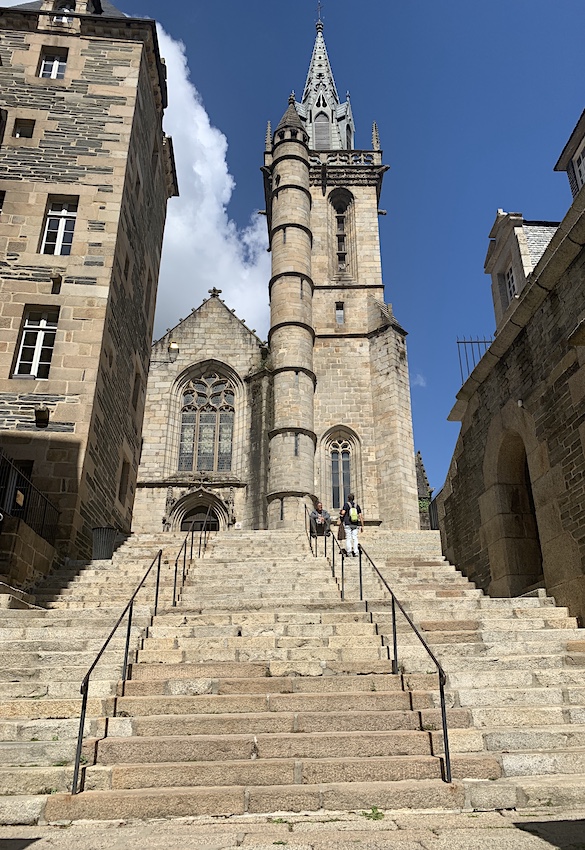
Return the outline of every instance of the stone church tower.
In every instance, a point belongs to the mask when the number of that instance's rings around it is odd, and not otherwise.
[[[356,493],[368,523],[403,530],[419,529],[419,519],[405,334],[384,299],[378,226],[379,200],[384,171],[377,128],[373,127],[372,150],[356,150],[350,102],[340,103],[319,22],[305,89],[300,103],[291,95],[287,109],[274,134],[268,128],[263,171],[272,272],[268,287],[271,314],[268,347],[221,302],[219,290],[154,345],[146,403],[144,441],[133,529],[188,528],[191,521],[200,523],[208,511],[217,527],[302,528],[305,506],[311,507],[318,497],[335,516],[350,490]]]

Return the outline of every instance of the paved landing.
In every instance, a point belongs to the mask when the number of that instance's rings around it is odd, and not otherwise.
[[[362,814],[351,814],[328,812],[321,815],[275,815],[271,817],[193,818],[126,822],[82,822],[45,826],[0,827],[0,850],[133,850],[138,847],[153,850],[231,850],[274,850],[279,847],[291,850],[417,850],[585,850],[585,808],[577,811],[552,811],[546,815],[525,810],[520,812],[454,813],[379,812],[371,810]]]

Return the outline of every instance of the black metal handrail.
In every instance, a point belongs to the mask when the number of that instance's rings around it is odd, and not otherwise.
[[[452,783],[451,763],[448,736],[447,719],[445,695],[446,674],[442,666],[397,597],[380,571],[362,545],[359,544],[359,573],[360,601],[364,600],[363,591],[362,568],[362,555],[366,557],[374,571],[392,598],[392,632],[393,650],[392,667],[393,673],[398,673],[399,669],[398,654],[398,644],[396,622],[396,606],[397,606],[436,667],[438,676],[442,723],[445,765],[445,782]]]
[[[324,557],[327,557],[327,545],[328,535],[325,534],[321,535],[313,535],[311,531],[311,520],[309,511],[307,505],[305,505],[305,529],[309,542],[310,547],[314,557],[318,557],[318,541],[321,536],[324,542]],[[331,532],[328,536],[332,536]]]
[[[90,677],[127,613],[128,619],[122,678],[122,683],[125,683],[127,675],[134,603],[137,595],[144,585],[154,566],[157,564],[153,617],[157,614],[159,597],[162,550],[161,548],[156,555],[104,643],[82,681],[80,692],[82,696],[82,706],[76,751],[74,772],[71,792],[73,796],[78,793],[78,783],[88,699]]]
[[[208,522],[211,511],[211,505],[209,505],[204,522],[203,527],[200,532],[199,543],[199,550],[198,557],[201,558],[202,556],[202,551],[204,555],[207,547],[208,537],[211,532],[211,529],[208,530],[207,527]],[[191,551],[191,559],[192,557],[192,549]]]
[[[179,565],[182,557],[182,578],[181,591],[185,584],[187,573],[187,556],[188,542],[190,537],[190,561],[193,562],[193,556],[195,525],[195,521],[192,521],[190,530],[187,533],[175,561],[173,588],[173,607],[176,607],[179,597],[177,590]],[[210,532],[207,528],[211,507],[209,505],[206,515],[199,537],[198,557],[201,558],[206,551],[208,536]]]
[[[59,513],[58,508],[47,499],[32,483],[29,477],[20,470],[0,449],[0,512],[21,520],[36,533],[50,544],[54,544],[57,532]]]

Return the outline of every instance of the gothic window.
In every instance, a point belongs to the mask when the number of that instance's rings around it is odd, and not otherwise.
[[[327,150],[331,148],[330,133],[330,123],[326,114],[320,111],[315,118],[314,124],[315,134],[315,150]]]
[[[334,216],[333,274],[338,275],[351,275],[355,276],[355,272],[350,261],[352,236],[352,224],[353,196],[347,190],[339,189],[333,192],[330,199]]]
[[[190,382],[183,390],[180,444],[178,471],[230,471],[232,459],[235,389],[232,382],[216,373],[211,373]]]
[[[331,475],[332,491],[331,496],[332,500],[331,504],[333,509],[341,509],[352,487],[351,462],[351,443],[347,440],[338,439],[331,442],[329,449],[331,468]]]

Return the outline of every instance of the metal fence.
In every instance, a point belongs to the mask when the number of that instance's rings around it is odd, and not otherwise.
[[[462,385],[465,382],[475,367],[479,362],[493,341],[493,338],[487,339],[468,339],[465,338],[461,339],[457,339],[457,344]]]
[[[56,536],[59,511],[32,483],[28,477],[0,450],[0,512],[4,515],[8,515],[22,520],[37,534],[53,546]]]

